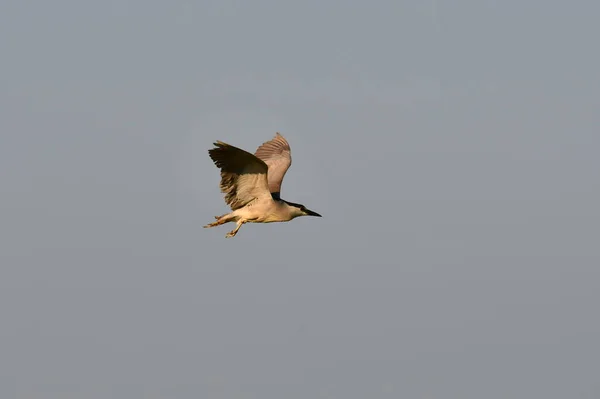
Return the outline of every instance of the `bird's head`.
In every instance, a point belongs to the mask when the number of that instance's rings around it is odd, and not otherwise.
[[[300,204],[293,203],[286,201],[284,201],[287,205],[291,207],[294,213],[294,217],[305,216],[311,216],[322,217],[321,215],[317,213],[306,208],[304,205]]]

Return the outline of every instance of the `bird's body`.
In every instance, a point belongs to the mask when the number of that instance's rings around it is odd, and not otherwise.
[[[253,155],[243,150],[220,141],[214,143],[215,147],[208,152],[215,165],[221,169],[221,192],[225,194],[225,200],[232,210],[229,214],[214,217],[218,220],[203,227],[213,227],[230,222],[236,222],[237,227],[225,236],[233,238],[244,223],[261,223],[286,222],[300,216],[322,216],[301,205],[286,201],[281,199],[280,195],[282,180],[291,164],[291,152],[288,142],[277,132],[275,138],[262,144]]]

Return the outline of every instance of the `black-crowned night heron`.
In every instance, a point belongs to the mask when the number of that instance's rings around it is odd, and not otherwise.
[[[259,147],[254,155],[243,150],[220,141],[213,143],[216,147],[209,150],[209,155],[217,167],[221,169],[220,189],[225,195],[225,202],[233,209],[230,213],[214,217],[218,220],[203,227],[213,227],[230,222],[236,222],[236,228],[228,233],[226,237],[234,237],[244,223],[259,223],[286,222],[300,216],[313,216],[322,217],[318,213],[308,210],[304,205],[288,202],[280,198],[280,192],[283,178],[292,163],[290,145],[278,131],[273,139],[264,143]]]

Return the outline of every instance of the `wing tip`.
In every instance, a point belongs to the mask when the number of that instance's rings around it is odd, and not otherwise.
[[[211,158],[213,158],[213,156],[226,149],[232,147],[232,146],[224,142],[218,140],[213,143],[214,147],[208,150],[208,152]]]
[[[243,167],[245,163],[257,163],[266,173],[268,170],[268,165],[263,160],[248,152],[239,148],[224,142],[218,140],[214,142],[214,147],[208,150],[209,156],[217,167],[222,170],[233,171],[233,169],[237,169]]]

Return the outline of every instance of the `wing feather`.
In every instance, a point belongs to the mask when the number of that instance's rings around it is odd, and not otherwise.
[[[259,146],[254,154],[268,165],[268,176],[267,174],[269,190],[277,199],[280,194],[283,179],[292,162],[290,146],[286,139],[278,132],[272,140],[266,142]]]
[[[234,210],[241,208],[251,202],[255,199],[265,197],[271,197],[268,186],[268,182],[267,178],[268,168],[267,164],[252,154],[243,150],[220,141],[214,142],[215,148],[209,150],[209,155],[217,167],[221,169],[221,179],[220,186],[221,192],[225,194],[225,202]]]

